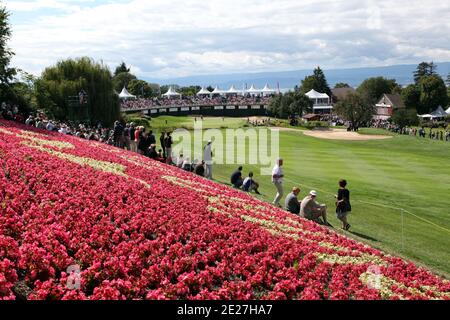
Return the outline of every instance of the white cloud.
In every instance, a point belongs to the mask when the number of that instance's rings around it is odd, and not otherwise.
[[[380,0],[305,1],[287,0],[212,0],[208,1],[192,0],[136,0],[130,1],[60,0],[14,1],[5,2],[14,17],[13,34],[11,46],[16,53],[15,64],[28,71],[38,73],[45,67],[67,57],[88,56],[103,60],[113,67],[123,60],[134,66],[133,70],[139,75],[162,78],[195,74],[287,70],[312,67],[319,65],[329,68],[384,65],[399,63],[414,63],[420,60],[450,61],[450,10],[447,4],[439,0],[402,0],[396,1]],[[33,18],[20,19],[27,12],[33,12]]]

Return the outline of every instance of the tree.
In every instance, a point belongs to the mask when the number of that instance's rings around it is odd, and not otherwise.
[[[201,89],[201,87],[199,86],[189,86],[187,87],[183,87],[179,89],[179,93],[183,95],[184,96],[196,96],[196,95]]]
[[[417,111],[420,113],[428,113],[434,111],[438,106],[446,107],[448,102],[447,89],[443,80],[439,75],[429,75],[421,78],[419,82],[420,96],[420,110]]]
[[[121,73],[130,73],[130,68],[128,68],[125,63],[126,62],[122,62],[119,66],[117,66],[115,70],[114,75],[115,76],[119,75]]]
[[[449,73],[446,80],[447,90],[447,95],[450,103],[450,73]]]
[[[268,106],[268,110],[273,116],[278,117],[279,117],[280,111],[281,100],[283,96],[284,95],[275,95],[270,101]]]
[[[349,84],[340,82],[341,83],[337,83],[334,88],[336,89],[341,88],[349,88],[350,86]]]
[[[419,110],[420,108],[420,97],[421,93],[419,88],[416,84],[412,84],[403,89],[401,94],[405,105],[408,109],[414,109]]]
[[[296,114],[300,116],[301,117],[306,113],[311,112],[313,109],[313,102],[308,97],[297,90],[297,91],[292,92],[288,93],[292,99],[292,101],[290,105],[289,104],[290,114]]]
[[[298,90],[287,93],[283,95],[278,95],[272,98],[269,107],[269,111],[275,116],[279,118],[287,118],[291,115],[298,114],[296,115],[302,116],[306,113],[312,111],[313,106],[313,102],[305,95]]]
[[[358,127],[370,121],[374,115],[375,111],[373,104],[368,103],[367,100],[362,97],[357,93],[349,93],[345,98],[337,103],[335,107],[335,112],[342,118],[347,121],[351,122],[353,126]]]
[[[114,90],[118,93],[120,93],[124,87],[128,88],[129,83],[133,80],[137,80],[136,76],[133,75],[128,72],[121,72],[113,77],[113,84]]]
[[[399,86],[394,79],[388,79],[381,77],[374,77],[365,80],[357,89],[357,93],[358,92],[362,98],[366,99],[368,104],[374,104],[381,98],[383,94],[391,94],[395,87]]]
[[[286,119],[291,113],[291,106],[293,102],[293,100],[292,95],[287,94],[283,95],[278,95],[273,98],[269,104],[268,110],[275,116],[279,118],[283,118]]]
[[[10,39],[11,35],[11,31],[9,23],[9,13],[4,6],[0,6],[0,97],[4,102],[6,96],[11,94],[9,84],[13,80],[17,73],[16,69],[10,67],[10,61],[14,54],[7,45],[7,43]]]
[[[429,63],[425,62],[421,62],[417,67],[415,72],[414,73],[414,79],[416,84],[418,84],[420,81],[422,77],[429,76],[436,74],[436,70],[437,66],[432,62]]]
[[[155,84],[152,85],[147,82],[143,80],[134,79],[129,82],[128,86],[128,90],[131,94],[145,98],[150,98],[159,96],[160,92],[159,89],[159,85],[155,85]]]
[[[9,98],[10,103],[17,105],[20,111],[27,114],[37,109],[37,105],[34,88],[34,84],[36,80],[35,77],[25,72],[21,72],[21,80],[14,82],[10,84],[10,100]]]
[[[417,126],[419,123],[419,119],[417,115],[417,111],[414,109],[395,109],[392,115],[391,120],[401,128],[403,128],[407,126]]]
[[[300,92],[304,94],[308,92],[313,89],[318,92],[328,94],[331,98],[331,90],[327,82],[325,75],[319,66],[314,70],[314,74],[306,77],[302,80],[300,88]]]
[[[79,92],[83,90],[87,93],[89,102],[87,106],[88,113],[90,120],[94,123],[100,121],[105,125],[109,125],[119,118],[119,102],[118,97],[114,92],[112,79],[112,75],[108,67],[89,58],[83,57],[84,58],[72,59],[60,61],[54,66],[49,67],[44,70],[40,78],[35,81],[35,92],[38,106],[46,111],[58,120],[77,120],[68,118],[73,109],[68,100],[71,97],[78,97]]]

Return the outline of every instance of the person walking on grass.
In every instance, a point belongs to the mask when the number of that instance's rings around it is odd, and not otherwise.
[[[343,229],[348,231],[350,229],[351,225],[348,223],[347,218],[348,214],[350,213],[352,209],[350,201],[350,191],[346,188],[347,184],[346,180],[343,179],[339,181],[339,188],[338,193],[336,196],[337,200],[336,205],[336,211],[337,217],[343,224]]]
[[[172,149],[173,141],[171,136],[171,132],[168,132],[166,136],[164,141],[165,145],[165,152],[166,162],[167,164],[171,164],[172,162]]]
[[[281,159],[278,159],[272,171],[272,182],[274,185],[277,191],[277,193],[273,203],[276,206],[281,207],[280,202],[282,198],[284,193],[283,190],[283,179],[284,175],[282,167],[283,165],[283,159],[279,158]]]
[[[213,155],[212,150],[212,142],[210,139],[204,149],[204,153],[205,171],[205,177],[210,180],[214,179],[213,178],[212,171],[212,164],[213,160],[212,159]]]

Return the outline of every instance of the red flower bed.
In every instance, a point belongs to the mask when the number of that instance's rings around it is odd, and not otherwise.
[[[413,264],[371,248],[259,201],[246,194],[134,154],[104,145],[44,131],[25,131],[31,129],[2,120],[0,124],[0,299],[16,299],[21,287],[26,289],[28,299],[450,299],[450,283]],[[80,267],[80,287],[75,286],[77,274],[66,272],[71,265]]]

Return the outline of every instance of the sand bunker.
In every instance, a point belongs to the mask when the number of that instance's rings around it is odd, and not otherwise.
[[[334,129],[330,130],[322,130],[302,131],[305,135],[317,138],[333,140],[341,140],[356,141],[379,140],[389,139],[393,136],[375,135],[365,135],[354,132],[348,132],[344,129]]]
[[[361,134],[354,132],[348,132],[344,129],[317,130],[308,130],[292,128],[277,127],[273,127],[270,129],[276,129],[282,132],[301,132],[305,135],[312,137],[323,139],[334,140],[361,141],[376,140],[381,140],[393,138],[392,136],[378,135],[367,135]]]

